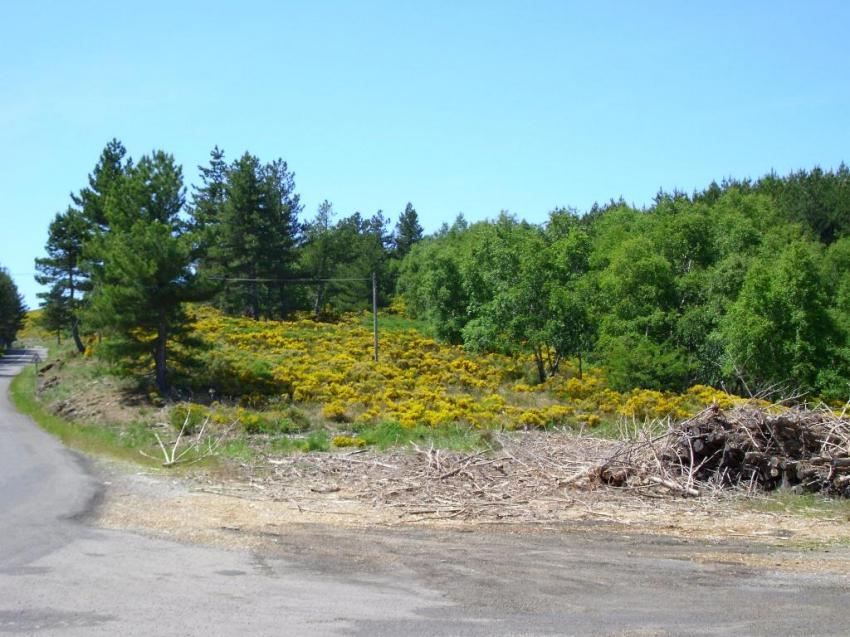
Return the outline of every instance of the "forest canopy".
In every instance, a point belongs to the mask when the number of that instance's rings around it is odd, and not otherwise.
[[[611,386],[623,390],[636,387],[675,391],[699,382],[740,392],[773,391],[786,394],[805,393],[845,400],[848,394],[848,330],[850,323],[850,173],[844,164],[836,171],[800,171],[782,178],[771,174],[757,181],[725,181],[693,194],[659,193],[652,206],[640,210],[615,200],[581,215],[572,210],[554,210],[546,223],[534,226],[504,212],[497,220],[468,224],[461,220],[417,245],[402,264],[398,287],[411,314],[428,320],[442,337],[477,351],[527,352],[535,356],[541,381],[556,371],[562,357],[586,357],[605,368]]]

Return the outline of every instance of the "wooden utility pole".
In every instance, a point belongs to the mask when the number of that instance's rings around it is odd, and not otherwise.
[[[39,382],[38,371],[40,360],[40,355],[35,352],[32,355],[32,359],[34,374],[34,395],[38,395],[39,387]]]
[[[373,321],[374,343],[374,353],[373,357],[375,362],[377,362],[379,357],[378,323],[377,302],[377,281],[376,272],[373,271],[372,276],[372,289]]]

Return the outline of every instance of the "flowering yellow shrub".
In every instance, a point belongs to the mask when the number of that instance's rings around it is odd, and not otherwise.
[[[589,427],[594,427],[600,424],[601,420],[600,416],[596,414],[581,414],[578,418],[580,422]]]
[[[331,442],[333,446],[341,448],[344,447],[357,447],[361,448],[365,446],[366,442],[360,438],[343,435],[337,435],[332,438]]]
[[[743,399],[731,395],[723,391],[704,385],[695,385],[687,391],[686,396],[693,398],[699,405],[709,405],[715,403],[723,409],[727,409],[735,405],[743,402]]]
[[[339,401],[333,401],[325,405],[322,410],[322,416],[327,419],[336,422],[347,422],[349,419],[345,405]]]
[[[553,426],[590,426],[623,417],[642,419],[687,416],[714,402],[727,406],[739,399],[705,386],[696,386],[680,395],[638,389],[624,394],[609,388],[600,369],[585,369],[581,379],[572,363],[563,360],[560,373],[539,384],[518,381],[531,366],[531,361],[492,354],[476,357],[458,347],[437,342],[412,329],[381,331],[380,362],[372,361],[372,333],[360,316],[350,315],[334,323],[318,322],[302,316],[290,321],[260,321],[226,316],[208,307],[194,309],[194,335],[209,344],[203,354],[208,383],[222,396],[241,397],[243,406],[261,405],[263,400],[320,407],[322,418],[336,422],[374,423],[388,420],[406,427],[464,424],[473,427],[527,428]],[[267,430],[264,423],[248,423],[240,416],[248,429]]]
[[[620,414],[627,417],[642,420],[670,417],[676,419],[687,417],[688,413],[682,406],[683,396],[671,395],[653,390],[638,390],[632,392],[619,410]]]

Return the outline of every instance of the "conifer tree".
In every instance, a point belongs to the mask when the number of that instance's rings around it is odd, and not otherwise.
[[[270,232],[263,246],[263,255],[268,267],[269,278],[276,282],[270,287],[269,314],[273,313],[276,304],[279,318],[285,318],[296,302],[285,280],[293,278],[298,256],[297,252],[300,230],[298,216],[301,210],[300,197],[295,191],[294,175],[282,159],[278,159],[263,167],[263,181],[267,212],[270,219]]]
[[[232,164],[228,173],[226,188],[226,200],[222,209],[218,238],[218,251],[230,281],[222,295],[222,304],[225,310],[232,313],[244,313],[257,320],[260,316],[260,278],[263,273],[263,264],[260,255],[263,240],[267,232],[262,213],[264,199],[259,176],[260,164],[257,158],[246,153]]]
[[[36,259],[36,268],[39,273],[36,277],[37,282],[50,287],[49,291],[38,295],[43,301],[45,320],[50,320],[51,330],[58,330],[65,327],[69,328],[76,346],[81,353],[84,349],[79,328],[79,313],[82,295],[91,289],[89,278],[82,268],[83,252],[85,244],[92,236],[91,226],[80,211],[70,207],[65,213],[57,214],[49,226],[48,239],[46,246],[47,257]]]
[[[51,333],[55,333],[57,338],[57,344],[61,345],[63,330],[67,329],[72,323],[72,316],[68,308],[68,300],[65,296],[65,291],[61,284],[56,284],[47,292],[37,294],[42,300],[41,313],[37,322],[42,328]]]
[[[220,222],[221,212],[226,199],[226,186],[228,170],[224,151],[216,145],[210,153],[210,160],[208,166],[198,166],[202,186],[192,186],[193,191],[191,211],[193,222],[193,230],[204,230],[210,227],[214,227]]]
[[[316,281],[312,285],[313,291],[312,308],[315,315],[320,315],[325,307],[329,285],[327,279],[332,277],[340,257],[338,253],[341,246],[334,228],[333,219],[334,213],[332,204],[326,200],[319,205],[315,218],[304,225],[304,244],[301,250],[301,265],[303,272]]]
[[[418,220],[418,215],[412,204],[408,202],[404,210],[401,214],[395,228],[394,243],[395,253],[398,258],[402,258],[409,253],[413,245],[422,239],[423,235],[423,229]]]
[[[108,198],[125,173],[131,166],[129,159],[125,160],[126,150],[121,142],[113,138],[105,147],[93,171],[88,177],[88,186],[75,195],[71,195],[73,203],[80,211],[89,224],[96,230],[105,230],[108,224],[107,214],[106,210]]]
[[[188,210],[189,219],[188,224],[192,239],[192,254],[193,266],[206,283],[211,297],[217,296],[225,286],[224,280],[227,275],[224,265],[220,248],[220,233],[223,208],[226,202],[227,190],[228,167],[223,150],[216,145],[210,153],[210,160],[207,166],[198,166],[201,180],[201,186],[193,185],[192,202]]]
[[[113,353],[128,358],[150,355],[153,360],[157,387],[164,393],[168,388],[168,343],[185,331],[187,319],[182,306],[183,302],[203,299],[205,291],[192,267],[192,238],[180,216],[185,200],[181,169],[170,155],[158,150],[129,168],[107,203],[105,218],[109,229],[94,244],[95,256],[103,265],[97,274],[88,315],[93,325],[107,331],[110,337],[107,342]]]
[[[230,166],[227,174],[226,195],[217,232],[216,251],[230,281],[221,296],[223,307],[230,312],[243,313],[257,319],[263,316],[284,315],[288,308],[285,284],[281,281],[290,275],[294,268],[298,227],[297,216],[301,209],[298,195],[294,192],[294,175],[289,171],[285,162],[279,160],[263,166],[257,157],[246,153]]]
[[[23,327],[26,311],[26,307],[23,298],[13,280],[5,268],[0,268],[0,346],[7,348],[11,346],[15,339],[18,331]]]
[[[389,232],[389,221],[380,210],[369,218],[365,218],[358,212],[340,220],[334,231],[339,249],[335,252],[336,256],[335,276],[349,280],[333,286],[332,302],[339,309],[349,310],[371,305],[371,274],[376,273],[378,282],[378,305],[384,305],[395,284],[388,267],[389,254],[392,238]]]

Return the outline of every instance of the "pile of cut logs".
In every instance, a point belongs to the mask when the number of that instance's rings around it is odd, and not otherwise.
[[[850,496],[850,419],[826,409],[820,410],[788,409],[773,414],[768,410],[745,407],[726,412],[712,406],[689,420],[671,427],[660,460],[666,471],[687,479],[689,484],[698,483],[720,487],[743,486],[749,489],[772,490],[779,487],[793,487],[800,491]]]

